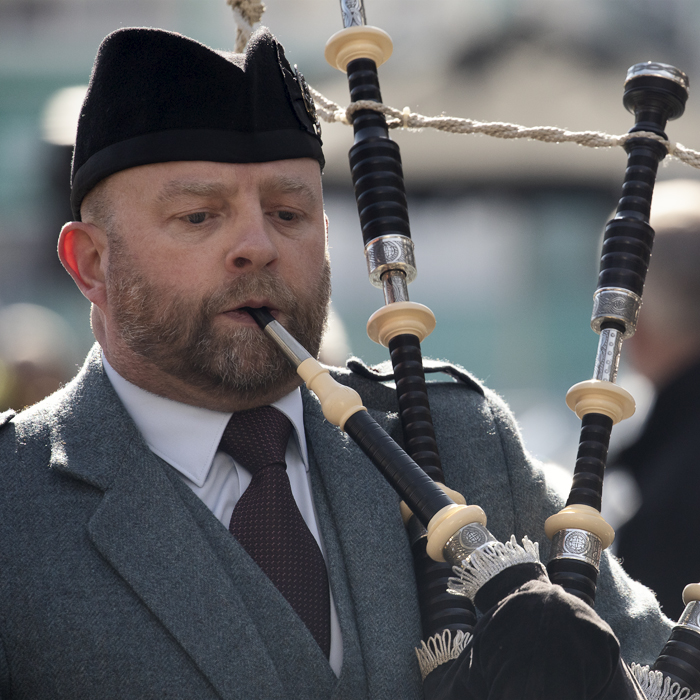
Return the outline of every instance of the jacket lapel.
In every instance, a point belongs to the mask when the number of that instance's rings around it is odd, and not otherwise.
[[[185,650],[223,698],[248,698],[256,691],[269,698],[285,698],[281,681],[266,651],[266,646],[243,598],[181,500],[159,464],[147,457],[141,459],[134,449],[124,457],[130,468],[122,470],[89,523],[89,534],[95,546]],[[246,674],[237,674],[234,669],[245,664]]]
[[[52,436],[52,467],[104,490],[104,495],[88,526],[88,534],[95,547],[172,636],[185,650],[222,698],[284,698],[286,694],[261,636],[235,583],[210,545],[166,474],[163,463],[150,452],[116,396],[102,369],[99,354],[94,351],[70,390],[75,392],[69,415],[56,427]]]
[[[349,438],[323,418],[318,401],[304,389],[304,415],[307,440],[313,453],[338,535],[354,611],[357,617],[357,627],[367,679],[369,697],[375,699],[420,698],[422,686],[413,648],[420,643],[420,623],[411,555],[399,510],[397,497],[373,465]],[[382,411],[373,414],[387,430],[396,427],[387,423]],[[384,386],[378,389],[390,392]]]

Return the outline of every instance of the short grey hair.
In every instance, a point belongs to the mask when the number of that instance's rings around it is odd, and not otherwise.
[[[109,191],[109,177],[100,182],[86,195],[81,204],[80,212],[82,221],[93,224],[104,230],[107,234],[108,238],[112,237],[116,230],[116,215]]]

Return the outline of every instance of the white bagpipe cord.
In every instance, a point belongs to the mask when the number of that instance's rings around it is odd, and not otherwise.
[[[605,148],[622,147],[633,136],[629,134],[613,135],[597,131],[573,131],[551,126],[530,127],[504,122],[482,122],[466,118],[443,116],[431,117],[412,112],[408,106],[401,110],[370,100],[357,101],[344,108],[309,85],[319,118],[328,123],[338,122],[351,126],[353,114],[360,110],[374,110],[385,115],[388,128],[400,128],[412,130],[431,128],[451,133],[480,134],[503,139],[527,139],[553,143],[572,143],[591,148]],[[266,6],[257,0],[226,0],[232,9],[237,26],[235,52],[243,52],[252,33],[254,24],[260,22]],[[700,169],[700,152],[664,139],[652,132],[639,132],[635,135],[657,140],[665,146],[669,155],[692,167]]]
[[[231,6],[237,27],[237,35],[234,49],[236,53],[243,53],[253,31],[253,25],[261,21],[262,16],[266,9],[264,4],[255,0],[227,0],[227,4]]]
[[[431,117],[412,112],[406,107],[401,110],[379,103],[365,100],[352,103],[345,109],[313,88],[308,87],[314,99],[318,116],[328,123],[338,122],[348,125],[352,124],[352,116],[356,111],[370,109],[384,114],[387,118],[387,127],[414,130],[430,128],[450,133],[471,134],[479,134],[504,139],[526,139],[552,143],[572,143],[591,148],[605,148],[622,147],[632,138],[644,137],[658,141],[666,148],[669,155],[692,167],[700,169],[700,152],[686,147],[679,143],[669,141],[652,132],[638,132],[631,134],[613,135],[597,131],[570,131],[559,127],[545,126],[530,127],[504,122],[482,122],[466,118],[443,116]]]

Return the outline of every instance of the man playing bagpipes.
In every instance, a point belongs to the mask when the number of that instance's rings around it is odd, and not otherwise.
[[[108,36],[100,47],[80,119],[72,175],[73,222],[64,225],[58,245],[62,262],[92,306],[91,323],[97,342],[76,378],[54,395],[15,416],[11,411],[0,418],[0,691],[2,699],[120,698],[419,699],[424,693],[413,649],[420,644],[421,629],[412,557],[395,495],[357,446],[324,419],[318,402],[244,309],[265,307],[315,356],[320,345],[329,294],[327,236],[321,193],[322,143],[302,76],[290,67],[280,44],[264,29],[254,35],[244,55],[218,52],[178,34],[151,29],[122,29]],[[542,523],[562,505],[524,450],[512,417],[500,399],[458,368],[442,365],[456,378],[430,386],[430,400],[447,483],[489,513],[489,528],[501,539],[525,534],[547,546]],[[630,580],[612,557],[602,554],[597,613],[611,625],[627,658],[650,663],[668,635],[668,625],[649,591]],[[383,383],[386,375],[359,364],[333,373],[339,382],[358,390],[377,424],[398,438],[395,391]],[[563,616],[574,615],[612,665],[617,650],[607,623],[573,606]],[[548,609],[569,599],[538,591],[536,582],[528,590]],[[607,669],[585,667],[585,676],[596,689]],[[496,635],[507,601],[484,622]],[[484,653],[491,658],[492,638],[486,634]],[[485,667],[485,687],[498,682]],[[544,661],[533,649],[532,663]]]

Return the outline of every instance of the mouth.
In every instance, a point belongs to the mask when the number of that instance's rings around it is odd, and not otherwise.
[[[272,306],[265,300],[248,300],[240,305],[232,309],[222,312],[222,315],[241,325],[252,327],[258,327],[257,323],[246,309],[248,307],[256,309],[259,308],[268,310],[276,320],[281,312]]]

